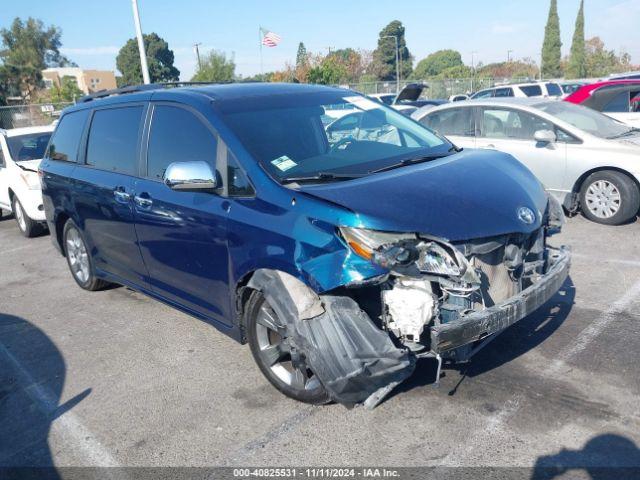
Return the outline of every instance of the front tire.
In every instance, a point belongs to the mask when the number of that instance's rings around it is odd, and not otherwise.
[[[39,232],[39,224],[31,219],[26,213],[23,208],[17,196],[13,196],[12,206],[13,214],[16,221],[19,229],[23,236],[30,238],[36,236]]]
[[[580,193],[580,201],[582,212],[589,220],[606,225],[620,225],[628,222],[637,216],[640,205],[640,192],[635,182],[629,177],[621,172],[605,170],[593,173],[584,181]]]
[[[79,229],[70,218],[66,223],[63,230],[63,245],[68,265],[72,275],[77,284],[85,290],[94,291],[100,290],[106,287],[108,283],[96,277],[90,255],[83,236]]]
[[[296,350],[287,332],[287,328],[263,296],[261,292],[255,291],[251,295],[245,307],[245,317],[248,340],[254,358],[263,374],[275,388],[290,398],[301,402],[318,405],[328,403],[330,398],[326,390],[319,380],[307,366],[304,356]]]

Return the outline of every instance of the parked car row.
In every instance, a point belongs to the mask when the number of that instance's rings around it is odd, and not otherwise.
[[[461,148],[392,108],[346,90],[306,85],[238,84],[174,88],[144,86],[94,95],[65,110],[45,150],[40,167],[43,203],[52,242],[66,258],[72,276],[81,289],[97,290],[111,283],[126,285],[203,320],[250,347],[260,369],[274,386],[293,399],[312,403],[339,402],[374,406],[413,372],[417,357],[454,362],[469,360],[493,336],[537,309],[559,289],[568,275],[570,255],[567,249],[549,247],[547,238],[560,230],[565,219],[560,204],[522,164],[506,153]],[[327,124],[326,110],[350,112]]]

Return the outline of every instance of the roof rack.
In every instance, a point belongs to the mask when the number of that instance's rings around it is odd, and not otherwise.
[[[86,95],[78,99],[76,103],[84,103],[98,99],[116,95],[120,95],[161,89],[166,88],[172,88],[196,85],[205,85],[218,84],[215,82],[164,82],[159,83],[136,85],[131,85],[115,89],[107,90],[101,90],[92,94]]]

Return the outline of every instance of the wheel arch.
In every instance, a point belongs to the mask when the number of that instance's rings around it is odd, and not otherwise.
[[[593,168],[581,174],[574,184],[572,191],[574,193],[580,193],[580,192],[585,181],[588,177],[594,173],[605,171],[615,171],[625,175],[631,179],[639,190],[640,192],[640,182],[637,177],[627,170],[619,167],[611,166],[598,166],[600,167]]]
[[[64,212],[60,212],[56,217],[55,222],[55,231],[54,233],[56,242],[57,242],[61,252],[63,256],[67,256],[63,245],[63,239],[64,227],[67,221],[71,218],[68,214]]]
[[[257,267],[245,272],[235,283],[235,288],[232,293],[233,297],[233,304],[235,315],[234,320],[241,333],[240,338],[240,344],[246,344],[246,330],[245,307],[253,292],[258,290],[251,283],[252,278],[260,272],[277,272],[286,274],[292,276],[307,287],[310,292],[317,294],[303,279],[299,272],[294,270],[286,265],[269,265],[271,266]]]

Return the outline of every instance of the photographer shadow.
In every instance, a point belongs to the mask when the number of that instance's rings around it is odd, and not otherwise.
[[[0,313],[0,478],[38,478],[55,479],[60,478],[54,465],[48,439],[52,423],[71,409],[91,393],[91,389],[87,389],[60,405],[60,400],[65,380],[66,367],[62,354],[48,336],[41,330],[26,320],[16,316]]]
[[[571,450],[563,449],[555,455],[541,456],[537,460],[532,473],[531,480],[551,480],[558,477],[573,478],[571,472],[575,473],[581,471],[585,472],[591,480],[609,480],[632,479],[640,478],[640,451],[634,441],[622,435],[609,433],[599,435],[590,439],[581,450]],[[583,475],[578,478],[588,478]]]

